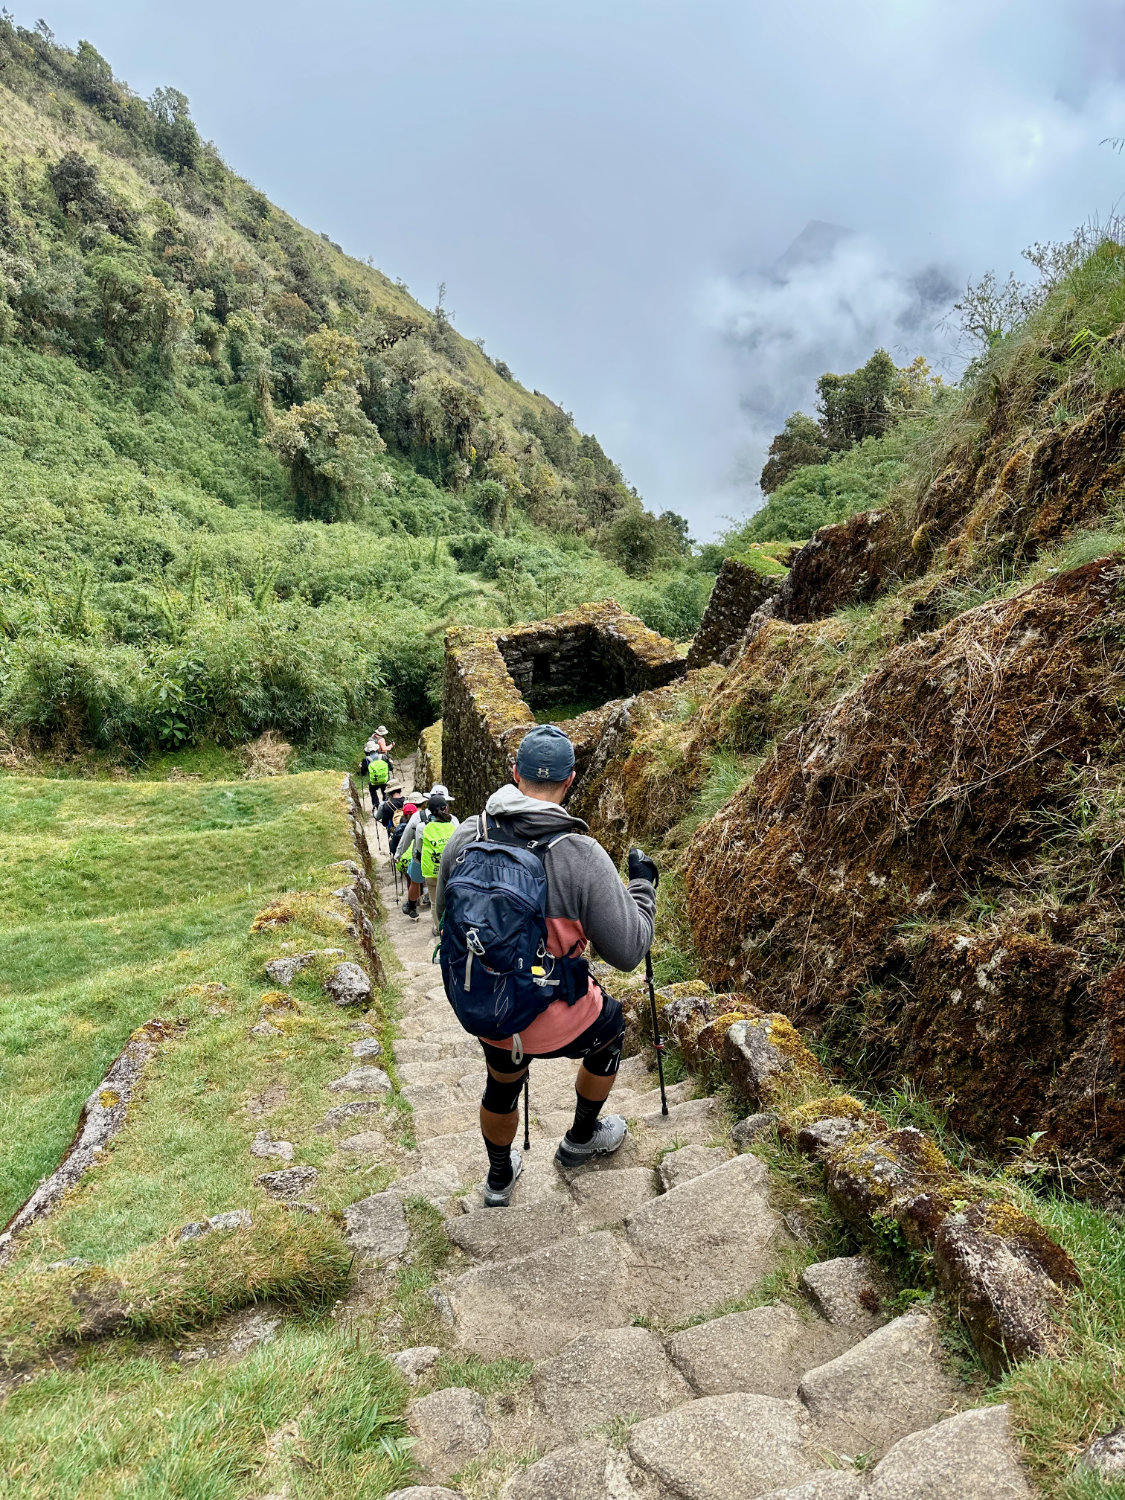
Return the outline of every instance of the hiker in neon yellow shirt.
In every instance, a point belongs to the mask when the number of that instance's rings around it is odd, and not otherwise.
[[[459,820],[453,816],[444,797],[432,794],[428,801],[429,820],[422,827],[420,861],[422,875],[431,900],[432,932],[434,936],[438,935],[434,900],[442,852],[448,840],[459,825]]]

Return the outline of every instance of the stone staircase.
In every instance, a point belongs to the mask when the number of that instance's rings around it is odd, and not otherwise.
[[[531,1148],[508,1210],[484,1210],[478,1188],[487,1165],[476,1122],[484,1071],[478,1046],[454,1021],[431,958],[428,912],[414,925],[396,913],[384,859],[390,937],[405,971],[408,1001],[394,1052],[403,1094],[413,1107],[418,1169],[372,1200],[420,1194],[440,1208],[454,1257],[434,1295],[450,1351],[462,1358],[532,1361],[532,1377],[518,1393],[486,1398],[470,1388],[440,1388],[411,1402],[407,1417],[424,1483],[397,1493],[395,1500],[745,1500],[1015,1500],[1032,1495],[1001,1406],[964,1410],[973,1400],[943,1356],[937,1329],[925,1311],[887,1319],[878,1273],[862,1256],[823,1262],[801,1274],[806,1307],[762,1301],[762,1279],[792,1263],[794,1234],[772,1202],[770,1171],[758,1156],[736,1153],[718,1100],[692,1098],[685,1083],[669,1089],[669,1115],[662,1116],[656,1081],[638,1057],[626,1059],[608,1107],[629,1119],[630,1135],[618,1154],[571,1174],[558,1171],[552,1154],[573,1115],[575,1063],[538,1062],[531,1072]],[[444,1353],[436,1347],[400,1351],[394,1358],[414,1382]],[[368,1259],[393,1263],[402,1242],[380,1246],[377,1236],[364,1242]]]

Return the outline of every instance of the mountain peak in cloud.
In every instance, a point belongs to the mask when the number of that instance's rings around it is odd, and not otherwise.
[[[855,235],[853,230],[823,220],[810,220],[775,262],[772,268],[774,274],[785,280],[797,269],[825,264],[830,261],[841,244]]]

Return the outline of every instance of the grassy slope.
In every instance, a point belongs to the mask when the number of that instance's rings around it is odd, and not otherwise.
[[[440,675],[438,617],[494,626],[614,593],[665,633],[690,635],[705,601],[710,575],[678,563],[649,586],[629,578],[574,531],[590,453],[603,480],[617,472],[548,399],[501,375],[479,348],[440,323],[401,286],[266,204],[244,180],[218,163],[181,175],[136,133],[98,112],[73,87],[73,58],[0,29],[0,407],[0,732],[58,746],[129,747],[132,758],[186,741],[238,742],[271,727],[298,743],[329,744],[346,726],[398,712],[409,719],[428,718]],[[287,473],[268,440],[273,417],[318,393],[306,371],[294,386],[270,360],[297,368],[305,335],[322,320],[376,361],[364,390],[394,389],[394,412],[426,408],[394,452],[381,453],[373,426],[361,437],[356,519],[332,526],[294,523]],[[127,351],[98,335],[102,259],[156,277],[187,320],[170,347]],[[99,189],[132,216],[124,238],[59,206],[47,174],[70,151],[99,171]],[[499,473],[509,490],[513,514],[492,532],[474,504],[475,486]],[[471,434],[454,437],[440,406],[451,391],[475,411]],[[404,317],[422,330],[387,352],[378,330]],[[215,285],[231,305],[216,307]]]
[[[247,1037],[262,995],[270,989],[261,965],[285,940],[343,947],[338,926],[309,907],[296,930],[251,935],[251,918],[269,899],[286,890],[330,889],[340,877],[330,863],[347,855],[337,775],[310,773],[256,783],[112,785],[0,778],[0,915],[9,935],[0,964],[6,1130],[0,1160],[5,1219],[66,1148],[81,1104],[136,1025],[156,1015],[186,1023],[184,1035],[166,1045],[139,1107],[147,1126],[124,1134],[107,1164],[48,1223],[50,1245],[100,1261],[153,1239],[171,1225],[257,1200],[253,1178],[263,1167],[246,1153],[255,1126],[242,1108],[247,1096],[275,1081],[289,1089],[289,1099],[270,1127],[280,1135],[319,1108],[321,1085],[341,1070],[342,1016],[323,998],[314,972],[292,986],[304,1007],[281,1038],[265,1042]],[[191,989],[214,982],[228,987],[221,999]],[[344,1177],[330,1199],[355,1196]]]
[[[69,1139],[80,1104],[137,1023],[156,1013],[185,1025],[151,1062],[125,1128],[100,1164],[47,1220],[24,1234],[16,1261],[0,1273],[0,1356],[17,1363],[51,1346],[84,1302],[44,1262],[77,1254],[104,1268],[127,1289],[135,1334],[80,1349],[74,1364],[17,1389],[6,1401],[0,1447],[0,1496],[63,1497],[92,1486],[105,1495],[239,1497],[291,1484],[302,1497],[384,1493],[410,1480],[399,1418],[406,1392],[394,1367],[326,1320],[317,1303],[341,1290],[351,1259],[335,1221],[273,1209],[253,1178],[273,1165],[247,1149],[258,1128],[298,1143],[297,1161],[321,1169],[316,1198],[330,1210],[385,1186],[390,1169],[347,1157],[311,1129],[325,1107],[324,1084],[346,1069],[354,1028],[319,987],[324,964],[300,975],[288,991],[300,1009],[274,1017],[282,1035],[261,1040],[248,1035],[270,986],[262,964],[286,947],[354,946],[330,915],[337,860],[350,856],[338,774],[315,772],[258,782],[117,784],[0,777],[0,920],[12,938],[0,961],[4,1111],[3,1178],[6,1216],[55,1162]],[[184,1329],[245,1302],[269,1297],[290,1304],[293,1315],[276,1341],[235,1364],[180,1365],[171,1354]],[[234,1207],[250,1207],[256,1222],[251,1235],[215,1235],[181,1248],[168,1238],[174,1226]],[[249,931],[255,913],[286,891],[290,923],[258,934]],[[264,1117],[245,1108],[269,1089],[272,1107]],[[298,1419],[299,1440],[282,1429]],[[173,1344],[136,1340],[162,1334]]]

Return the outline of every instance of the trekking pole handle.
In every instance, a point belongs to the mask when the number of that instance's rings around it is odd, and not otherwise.
[[[659,1022],[655,994],[653,969],[650,949],[646,954],[646,982],[649,993],[653,1042],[657,1062],[661,1100],[661,1112],[664,1117],[669,1114],[666,1094],[663,1060],[665,1045],[660,1035]]]

